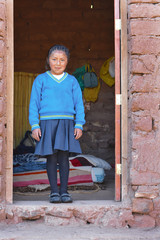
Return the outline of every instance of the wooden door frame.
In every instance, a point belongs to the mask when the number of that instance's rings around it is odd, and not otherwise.
[[[128,105],[128,57],[127,34],[127,0],[114,0],[114,10],[115,32],[115,200],[118,201],[124,200],[128,195],[128,185],[129,187],[128,178],[128,170],[129,172],[128,163]]]
[[[120,47],[121,41],[121,28],[120,9],[120,0],[114,0],[114,20],[115,26],[114,31],[114,35],[115,55],[115,200],[120,202],[121,198],[121,55],[121,51]]]
[[[118,201],[124,200],[128,195],[128,170],[129,172],[128,163],[128,105],[128,57],[127,34],[127,0],[114,0],[114,8],[115,30],[115,200]]]
[[[122,169],[121,190],[121,201],[125,200],[129,198],[129,169],[128,148],[128,140],[129,142],[128,135],[128,81],[129,77],[128,70],[128,36],[127,32],[128,26],[128,1],[126,0],[121,0],[120,4],[121,22],[121,92],[122,96],[121,115],[121,159]]]
[[[6,17],[7,35],[6,40],[7,48],[6,46],[7,60],[6,58],[7,64],[6,80],[7,84],[7,113],[6,111],[7,119],[7,144],[5,175],[5,199],[7,203],[13,203],[13,113],[14,93],[13,95],[14,89],[14,38],[13,34],[14,24],[13,12],[14,6],[14,0],[6,0]],[[127,6],[128,8],[127,0],[119,0],[121,8],[120,10],[121,20],[121,63],[120,67],[121,71],[121,92],[122,96],[121,115],[121,159],[122,168],[121,187],[121,199],[122,201],[128,198],[129,185],[128,174],[129,170],[128,157],[128,58],[127,35]]]

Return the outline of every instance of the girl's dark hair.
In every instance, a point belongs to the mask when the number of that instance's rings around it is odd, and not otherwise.
[[[63,45],[58,45],[58,44],[53,46],[49,49],[48,54],[46,60],[46,67],[45,65],[46,70],[50,70],[49,59],[49,58],[53,51],[59,50],[57,51],[62,51],[66,54],[68,61],[70,56],[69,49]]]

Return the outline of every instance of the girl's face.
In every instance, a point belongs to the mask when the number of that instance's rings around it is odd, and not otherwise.
[[[59,75],[63,73],[66,68],[68,61],[67,57],[65,53],[65,52],[58,50],[56,50],[52,52],[49,58],[49,63],[51,70],[50,70],[52,74],[57,75]]]

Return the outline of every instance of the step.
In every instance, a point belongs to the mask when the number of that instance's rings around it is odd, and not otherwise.
[[[48,202],[42,201],[18,201],[6,206],[4,210],[6,215],[7,221],[10,223],[18,223],[26,220],[30,221],[34,220],[38,220],[48,224],[52,224],[52,226],[67,225],[79,226],[89,224],[93,224],[98,226],[117,227],[128,227],[133,218],[131,207],[128,202],[102,201],[98,201],[74,201],[73,203],[63,204],[65,203],[56,204],[52,204]]]

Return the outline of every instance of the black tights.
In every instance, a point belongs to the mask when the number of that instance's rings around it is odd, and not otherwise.
[[[68,151],[60,151],[60,150],[52,155],[48,155],[47,158],[47,173],[49,181],[51,188],[51,193],[59,193],[57,182],[57,163],[59,163],[60,184],[60,194],[65,193],[67,193],[67,189],[69,173],[69,155]]]

